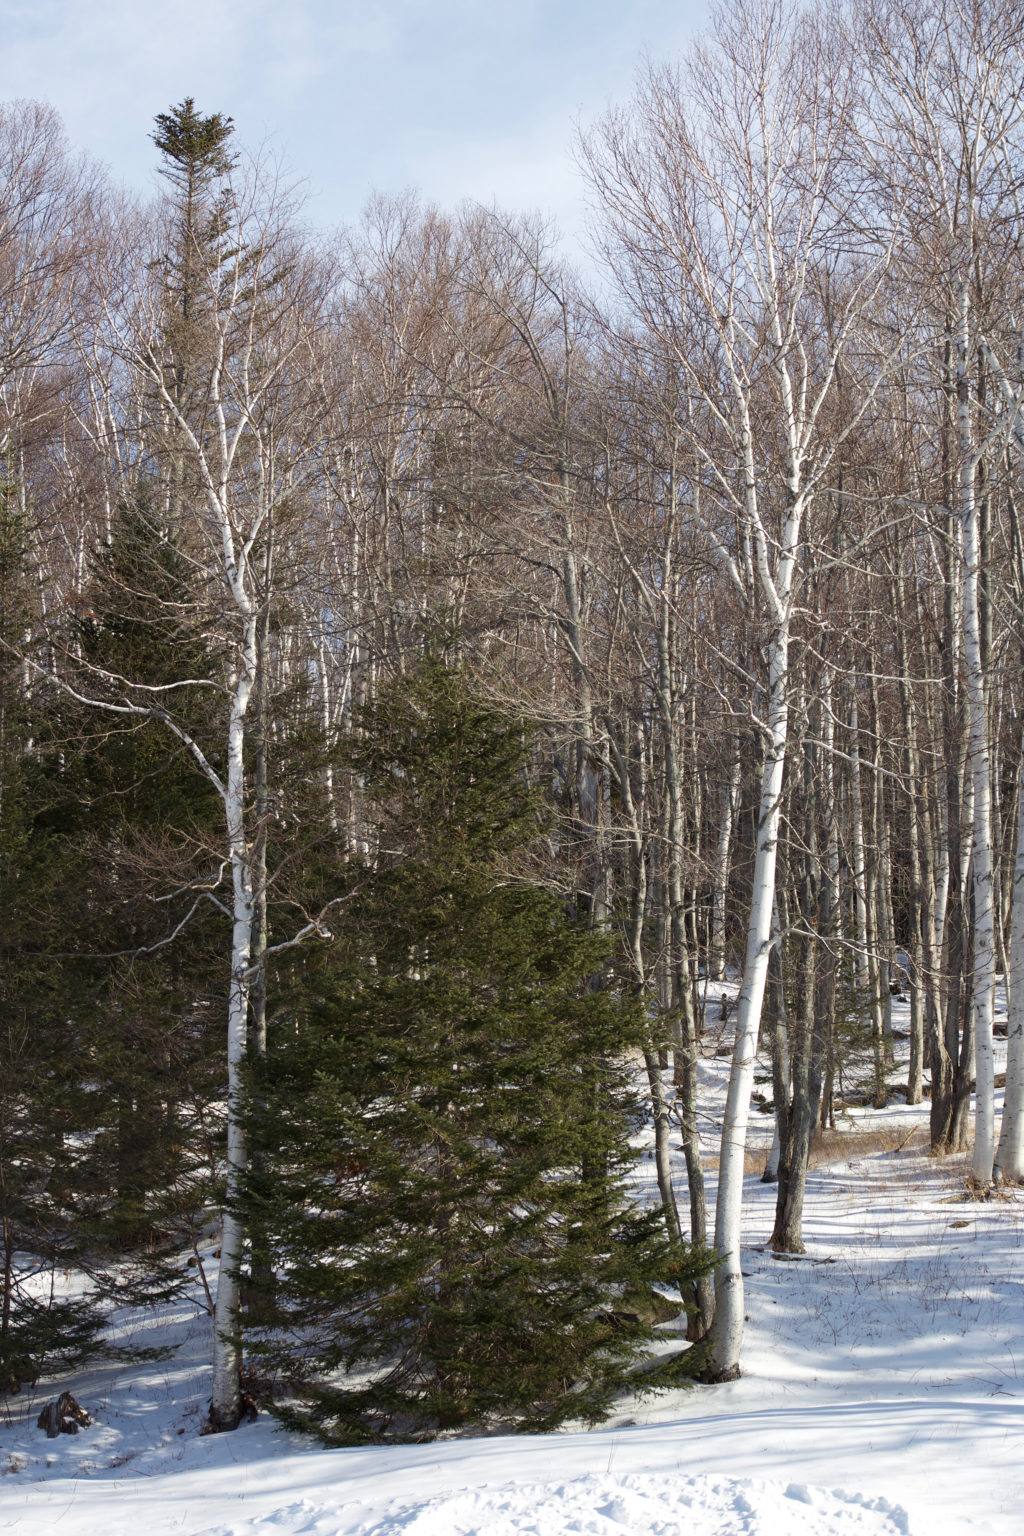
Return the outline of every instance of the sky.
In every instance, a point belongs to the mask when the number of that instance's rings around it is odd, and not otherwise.
[[[118,179],[143,192],[152,188],[156,153],[148,138],[154,115],[191,94],[202,112],[220,111],[233,117],[239,142],[283,153],[289,169],[307,182],[309,219],[324,228],[355,221],[371,192],[399,193],[413,186],[428,200],[450,207],[465,199],[553,216],[572,244],[583,227],[583,203],[572,151],[575,124],[593,122],[610,105],[628,100],[635,72],[646,51],[655,59],[675,58],[707,17],[706,0],[192,0],[0,0],[0,99],[31,97],[46,100],[62,115],[72,142],[107,164]]]

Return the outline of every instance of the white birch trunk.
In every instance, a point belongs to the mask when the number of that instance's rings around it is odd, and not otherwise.
[[[868,911],[866,885],[866,861],[863,816],[859,723],[857,699],[854,692],[850,715],[851,800],[854,865],[853,870],[857,944],[855,962],[857,986],[865,992],[869,985],[868,932]]]
[[[739,797],[741,769],[738,741],[730,767],[729,779],[722,787],[719,832],[713,870],[713,902],[709,973],[711,981],[720,982],[724,977],[726,909],[732,833]]]
[[[992,1180],[995,1146],[993,1017],[996,954],[991,802],[991,764],[988,728],[987,688],[984,667],[979,601],[981,555],[976,487],[977,454],[973,451],[969,375],[969,299],[966,281],[960,294],[958,348],[958,427],[961,453],[960,494],[963,537],[963,626],[969,718],[968,748],[973,792],[972,843],[974,926],[973,1008],[976,1076],[975,1135],[972,1171],[976,1181],[985,1188]]]
[[[780,1058],[777,1069],[773,1068],[773,1083],[776,1101],[775,1105],[773,1138],[762,1176],[762,1182],[773,1183],[778,1181],[782,1142],[781,1119],[789,1100],[790,1082],[790,1060],[788,1046],[788,1022],[783,999],[784,993],[780,987],[780,1005],[781,1015],[777,1027],[778,1031],[776,1045]],[[781,931],[776,901],[773,907],[772,930],[774,943],[780,943]],[[783,1089],[783,1102],[780,1103],[779,1087]]]
[[[998,1180],[1017,1183],[1024,1179],[1024,748],[1023,746],[1018,774],[1018,824],[1011,913],[1010,966],[1008,994],[1007,1067],[1002,1123],[994,1174]]]
[[[718,11],[704,46],[680,74],[648,70],[631,117],[611,116],[583,147],[592,182],[606,202],[612,231],[611,260],[628,303],[636,303],[638,277],[644,287],[643,316],[674,354],[698,409],[686,429],[698,472],[693,477],[693,518],[732,581],[768,661],[768,718],[761,723],[767,743],[759,804],[755,866],[722,1145],[716,1213],[716,1318],[709,1338],[705,1377],[720,1380],[737,1376],[744,1315],[739,1246],[745,1139],[768,961],[788,723],[788,648],[802,518],[811,497],[824,485],[840,445],[870,408],[888,368],[883,358],[840,431],[819,432],[819,421],[838,387],[841,358],[874,305],[893,250],[886,240],[835,302],[834,323],[804,335],[821,237],[829,244],[836,236],[835,158],[848,150],[857,110],[851,76],[829,75],[829,110],[821,111],[824,49],[809,53],[803,19],[779,4],[748,13],[734,7]],[[716,500],[735,511],[736,546],[719,539],[720,514],[700,520],[697,490],[706,479]],[[774,430],[763,443],[753,421],[762,411],[762,368],[771,370],[778,395]],[[736,454],[723,469],[719,440],[724,436]],[[723,96],[718,65],[726,60],[729,88]],[[792,118],[779,114],[778,102],[791,96]],[[763,492],[774,525],[769,527],[758,504]],[[694,346],[694,320],[710,340]],[[679,282],[666,278],[679,265]]]
[[[246,717],[257,670],[255,616],[248,617],[241,668],[233,692],[228,730],[225,807],[232,874],[232,935],[227,1040],[228,1094],[226,1193],[222,1229],[220,1269],[215,1304],[211,1424],[214,1429],[233,1429],[239,1421],[240,1407],[241,1334],[239,1320],[239,1276],[243,1255],[244,1230],[237,1213],[237,1202],[246,1168],[246,1150],[241,1105],[241,1072],[246,1053],[250,981],[249,976],[254,910],[252,875],[244,814],[244,750]]]
[[[734,1050],[722,1134],[714,1245],[721,1259],[715,1274],[715,1317],[709,1340],[709,1373],[715,1381],[738,1377],[744,1318],[744,1293],[740,1254],[740,1232],[745,1148],[759,1031],[772,935],[772,916],[788,720],[788,621],[782,623],[770,651],[770,742],[762,778],[752,896],[742,983],[738,1001]]]

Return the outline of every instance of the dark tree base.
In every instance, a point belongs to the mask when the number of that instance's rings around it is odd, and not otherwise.
[[[44,1429],[48,1438],[56,1438],[61,1434],[77,1434],[80,1428],[88,1427],[92,1422],[90,1415],[77,1402],[69,1392],[65,1392],[41,1410],[37,1420],[38,1427]]]

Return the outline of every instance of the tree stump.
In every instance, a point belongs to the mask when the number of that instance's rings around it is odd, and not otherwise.
[[[60,1433],[77,1434],[80,1427],[88,1427],[92,1422],[91,1417],[77,1402],[69,1392],[65,1392],[41,1410],[37,1420],[37,1426],[45,1430],[48,1438],[56,1438]]]

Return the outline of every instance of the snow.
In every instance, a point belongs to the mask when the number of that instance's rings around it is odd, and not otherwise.
[[[594,1475],[548,1484],[503,1486],[444,1495],[421,1504],[390,1511],[382,1522],[369,1526],[366,1536],[496,1536],[573,1536],[577,1533],[592,1533],[596,1536],[623,1536],[623,1532],[644,1532],[656,1536],[675,1536],[684,1530],[700,1536],[741,1536],[745,1533],[787,1532],[795,1536],[814,1536],[822,1530],[888,1534],[908,1531],[906,1512],[882,1499],[868,1500],[839,1491],[827,1492],[799,1484],[704,1476],[677,1477],[638,1474]]]
[[[740,1381],[623,1403],[619,1414],[595,1432],[448,1439],[425,1445],[324,1450],[278,1429],[266,1415],[228,1436],[198,1434],[209,1395],[210,1328],[198,1281],[193,1298],[153,1312],[126,1309],[113,1319],[113,1334],[138,1346],[165,1346],[164,1359],[109,1362],[7,1401],[7,1422],[0,1421],[0,1527],[25,1536],[56,1530],[59,1536],[544,1536],[853,1536],[1019,1536],[1024,1522],[1024,1191],[979,1203],[965,1197],[966,1161],[925,1156],[926,1105],[852,1112],[830,1162],[812,1167],[807,1188],[804,1259],[781,1260],[765,1249],[776,1193],[753,1173],[746,1179],[743,1262],[748,1316]],[[42,1403],[66,1386],[96,1421],[77,1436],[48,1441],[34,1423]],[[729,1066],[709,1034],[702,1070],[713,1118]],[[771,1118],[754,1114],[751,1144],[770,1141]],[[653,1189],[654,1163],[643,1161],[640,1176]],[[680,1153],[678,1188],[686,1193]]]

